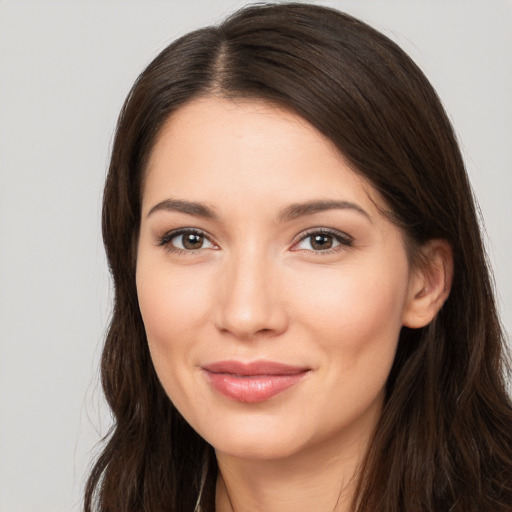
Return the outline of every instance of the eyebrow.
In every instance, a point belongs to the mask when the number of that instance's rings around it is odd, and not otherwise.
[[[371,221],[371,217],[365,210],[355,203],[347,201],[331,200],[315,200],[307,202],[291,204],[282,210],[277,217],[278,222],[288,222],[304,216],[335,209],[344,210],[348,209],[356,212],[362,215]],[[218,216],[213,209],[202,203],[175,199],[167,199],[154,205],[148,213],[147,217],[158,211],[176,211],[194,216],[206,218],[214,220],[219,220]]]
[[[175,211],[195,216],[217,220],[218,220],[217,214],[209,207],[201,203],[174,199],[166,199],[152,207],[148,213],[147,217],[158,211]]]
[[[298,203],[292,204],[281,211],[278,217],[278,222],[287,222],[303,216],[311,215],[317,213],[330,210],[339,209],[343,210],[347,209],[352,210],[362,215],[371,221],[370,215],[361,207],[355,203],[347,201],[331,200],[316,200],[303,203]]]

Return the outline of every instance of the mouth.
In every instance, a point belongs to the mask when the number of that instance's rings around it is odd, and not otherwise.
[[[262,360],[245,363],[238,361],[220,361],[200,367],[213,389],[226,397],[239,402],[250,403],[256,403],[265,401],[293,387],[305,378],[312,369],[305,367],[293,366],[276,362]]]

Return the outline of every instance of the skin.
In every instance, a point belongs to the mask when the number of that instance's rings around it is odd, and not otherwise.
[[[143,189],[142,215],[137,265],[137,290],[154,367],[167,394],[193,428],[215,448],[220,470],[217,488],[217,511],[348,511],[356,470],[382,408],[385,384],[395,353],[400,330],[403,325],[418,327],[430,321],[447,294],[447,248],[442,243],[430,244],[433,273],[411,268],[402,232],[376,208],[385,204],[370,184],[352,171],[333,144],[303,119],[288,111],[257,101],[236,101],[209,97],[193,100],[172,115],[159,134],[150,159]],[[213,389],[200,367],[211,362],[232,359],[246,362],[263,359],[309,368],[306,377],[293,387],[261,403],[244,403],[225,397]],[[277,220],[280,212],[291,205],[316,200],[348,202],[352,206],[307,213],[289,220]],[[217,215],[216,219],[172,209],[168,200],[192,201],[205,205]],[[192,228],[205,233],[193,249],[184,248],[182,235],[172,237],[173,229]],[[324,236],[323,241],[334,246],[326,251],[312,244],[311,231],[327,228],[343,238]]]

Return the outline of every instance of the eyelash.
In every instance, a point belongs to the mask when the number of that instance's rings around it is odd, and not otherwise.
[[[157,245],[163,247],[168,251],[175,254],[181,255],[192,254],[197,252],[201,250],[201,248],[199,249],[186,250],[175,247],[170,243],[172,239],[188,234],[191,234],[201,236],[208,240],[212,243],[209,236],[204,232],[200,230],[191,228],[184,228],[172,231],[171,231],[158,238]]]
[[[294,242],[293,246],[294,246],[314,235],[324,235],[331,236],[339,245],[331,248],[317,251],[308,249],[291,249],[295,251],[306,251],[310,253],[321,255],[331,254],[342,251],[353,246],[353,238],[347,234],[336,230],[325,228],[311,228],[299,236],[298,240]]]
[[[309,249],[291,249],[294,251],[306,251],[310,253],[322,255],[335,253],[353,246],[353,238],[345,233],[335,230],[324,228],[312,228],[301,234],[298,240],[294,241],[293,246],[294,246],[314,235],[325,235],[330,236],[340,244],[332,248],[317,251]],[[170,243],[174,238],[188,234],[202,236],[214,245],[209,236],[204,232],[200,230],[192,228],[184,228],[171,231],[158,238],[157,245],[164,248],[170,252],[178,255],[195,254],[203,248],[186,250],[175,247]]]

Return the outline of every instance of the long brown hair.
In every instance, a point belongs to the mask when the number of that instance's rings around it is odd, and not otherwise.
[[[103,236],[115,290],[114,308],[102,358],[102,385],[115,422],[86,485],[85,510],[175,512],[213,511],[217,468],[211,447],[183,420],[161,387],[150,359],[135,286],[136,251],[141,207],[141,184],[148,157],[160,128],[172,112],[193,98],[208,95],[264,99],[299,114],[334,142],[356,172],[368,179],[386,200],[392,220],[403,229],[411,252],[431,238],[447,239],[453,250],[455,272],[450,296],[435,320],[423,329],[402,329],[394,364],[388,380],[385,406],[360,474],[353,507],[357,512],[476,512],[512,510],[512,407],[506,388],[505,345],[497,313],[473,197],[454,133],[436,93],[418,67],[395,43],[362,22],[332,9],[302,3],[254,5],[239,11],[218,26],[205,28],[185,35],[163,50],[137,79],[120,113],[104,195],[103,212]]]

